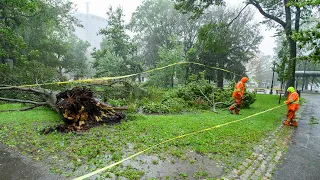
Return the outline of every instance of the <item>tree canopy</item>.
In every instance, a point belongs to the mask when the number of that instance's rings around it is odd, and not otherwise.
[[[288,77],[287,86],[294,86],[295,78],[295,72],[297,56],[297,43],[293,38],[293,34],[297,32],[296,39],[301,38],[307,40],[303,34],[309,34],[306,32],[299,34],[301,24],[305,17],[310,16],[310,8],[305,7],[308,4],[313,5],[317,4],[318,0],[302,1],[300,2],[299,0],[295,1],[289,0],[278,1],[268,0],[247,0],[245,4],[253,6],[267,19],[263,22],[268,24],[269,26],[277,28],[279,34],[285,34],[287,41],[288,39],[289,55],[289,61],[287,62],[289,67],[287,70],[290,75]],[[176,4],[175,7],[179,10],[183,12],[193,12],[196,18],[203,13],[205,9],[209,8],[212,5],[224,5],[223,1],[219,1],[205,0],[201,1],[185,0],[175,0]],[[295,4],[291,7],[290,4]]]
[[[100,30],[100,34],[104,35],[104,38],[101,44],[101,50],[95,50],[92,54],[94,58],[94,68],[97,69],[96,77],[110,76],[125,75],[127,74],[141,72],[141,68],[139,62],[135,61],[136,53],[136,47],[134,43],[130,37],[126,33],[127,28],[123,20],[124,16],[123,11],[121,7],[119,7],[114,11],[112,7],[109,7],[109,11],[107,12],[108,18],[108,24],[105,28]]]
[[[88,45],[76,38],[73,34],[73,26],[81,26],[72,15],[74,8],[72,3],[64,0],[51,1],[33,0],[35,1],[11,0],[5,0],[0,2],[0,31],[2,35],[0,37],[1,42],[0,47],[0,65],[1,73],[0,77],[3,83],[15,85],[24,84],[33,84],[53,81],[58,80],[65,80],[67,73],[75,75],[81,72],[82,76],[86,67],[84,62],[86,59],[85,52]]]

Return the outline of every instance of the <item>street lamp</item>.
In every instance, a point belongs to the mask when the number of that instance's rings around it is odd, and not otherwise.
[[[273,94],[273,87],[274,79],[275,65],[276,65],[275,61],[273,61],[273,65],[272,72],[273,70],[272,79],[271,85],[270,94]]]

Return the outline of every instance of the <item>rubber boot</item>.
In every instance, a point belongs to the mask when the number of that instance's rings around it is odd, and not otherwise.
[[[293,121],[291,124],[292,126],[297,127],[298,126],[298,122],[297,121]]]
[[[291,125],[290,121],[286,120],[282,122],[284,123],[283,124],[287,126],[290,126]]]
[[[235,107],[235,114],[238,115],[240,114],[240,108],[239,107]]]
[[[232,105],[228,108],[230,114],[233,114],[233,110],[236,108],[234,107],[236,106]]]

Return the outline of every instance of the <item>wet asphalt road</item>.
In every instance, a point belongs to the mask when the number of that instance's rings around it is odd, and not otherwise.
[[[64,179],[63,177],[50,173],[50,171],[48,167],[46,167],[39,163],[37,163],[31,160],[16,153],[8,150],[4,145],[0,143],[0,180],[56,180],[60,180]]]
[[[281,163],[277,167],[273,177],[274,180],[320,180],[320,94],[316,93],[312,94],[302,93],[301,97],[306,99],[307,102],[304,104],[303,111],[302,110],[298,121],[299,125],[295,130],[289,143],[289,148],[287,153],[283,157]]]

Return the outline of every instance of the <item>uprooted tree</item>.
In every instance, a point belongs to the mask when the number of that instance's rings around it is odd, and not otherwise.
[[[60,131],[65,132],[84,130],[102,123],[118,122],[126,116],[120,112],[116,112],[116,110],[126,110],[126,107],[114,107],[110,105],[95,98],[93,93],[90,89],[83,87],[75,87],[72,89],[61,92],[57,92],[44,89],[13,87],[8,86],[0,88],[0,90],[21,91],[32,94],[37,96],[40,101],[17,99],[4,98],[0,97],[0,100],[10,102],[17,102],[21,103],[30,104],[31,106],[17,110],[24,111],[29,110],[41,106],[47,106],[61,115],[63,120],[66,123],[55,128]],[[54,129],[52,128],[48,130],[44,130],[44,134]]]

